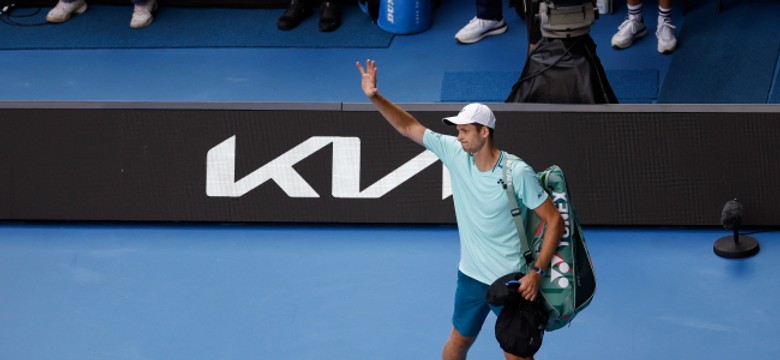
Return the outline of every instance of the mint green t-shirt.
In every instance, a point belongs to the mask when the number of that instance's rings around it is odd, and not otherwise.
[[[476,166],[472,155],[464,151],[456,136],[443,135],[428,129],[424,135],[424,146],[436,155],[443,162],[450,174],[454,205],[460,239],[461,248],[459,270],[465,274],[485,284],[490,284],[498,278],[511,272],[521,271],[526,272],[527,268],[522,253],[519,236],[511,215],[505,191],[501,185],[507,153],[502,151],[496,165],[489,171],[482,172]],[[535,209],[545,201],[548,196],[539,183],[536,173],[526,162],[516,160],[512,162],[512,178],[521,211],[526,214],[527,209]]]

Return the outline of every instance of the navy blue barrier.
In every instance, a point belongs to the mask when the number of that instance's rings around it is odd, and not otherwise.
[[[452,224],[454,218],[447,178],[440,162],[421,147],[395,133],[369,104],[316,103],[273,104],[265,103],[41,103],[0,103],[0,220],[357,223],[401,223]],[[538,170],[556,164],[564,168],[583,225],[718,225],[723,204],[736,196],[746,207],[745,225],[780,225],[777,201],[780,197],[780,162],[775,158],[780,131],[780,107],[769,105],[745,106],[491,104],[498,118],[496,137],[497,145],[521,157]],[[441,124],[441,117],[458,112],[462,104],[401,104],[428,127],[445,134],[454,130]]]

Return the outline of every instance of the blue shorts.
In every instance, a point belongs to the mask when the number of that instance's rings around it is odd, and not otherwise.
[[[486,295],[489,285],[480,282],[458,271],[457,285],[453,317],[453,325],[461,335],[468,337],[477,337],[488,314],[491,310],[496,314],[500,313],[501,307],[496,307],[488,304],[486,300]]]

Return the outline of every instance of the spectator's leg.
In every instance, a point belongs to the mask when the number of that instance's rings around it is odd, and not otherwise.
[[[73,14],[81,14],[87,10],[87,3],[83,0],[59,0],[55,7],[50,10],[46,18],[48,22],[61,23],[70,19]]]
[[[642,13],[643,11],[643,4],[641,0],[627,0],[627,15],[629,19],[633,19],[639,21],[643,21]]]
[[[277,26],[279,30],[290,30],[296,27],[304,20],[312,14],[312,4],[310,4],[310,0],[291,0],[284,14],[278,19]]]
[[[672,11],[671,4],[671,0],[659,0],[659,6],[658,27],[657,25],[656,35],[658,39],[658,43],[657,50],[661,53],[667,54],[673,52],[677,45],[677,40],[674,33],[675,26],[671,23],[671,15]]]
[[[477,14],[470,22],[456,33],[455,37],[456,41],[462,44],[470,44],[475,43],[488,36],[501,34],[507,31],[507,26],[502,14],[502,0],[477,0],[476,3]]]
[[[477,18],[488,20],[503,20],[502,7],[502,0],[476,0],[476,11]]]
[[[323,0],[320,5],[320,9],[319,30],[323,32],[328,32],[336,30],[340,25],[340,19],[341,17],[340,10],[341,12],[340,5],[337,0]]]
[[[143,28],[151,24],[153,20],[152,12],[156,11],[158,5],[156,0],[131,0],[134,6],[133,13],[130,24],[131,28]]]
[[[633,41],[643,36],[647,33],[642,14],[643,5],[641,0],[628,0],[627,5],[628,9],[626,19],[621,24],[618,29],[618,32],[611,38],[611,44],[614,48],[623,49],[632,45]]]

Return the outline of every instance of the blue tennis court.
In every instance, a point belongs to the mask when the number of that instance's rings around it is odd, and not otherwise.
[[[123,359],[310,359],[359,360],[438,359],[450,329],[459,252],[457,228],[447,225],[337,225],[98,222],[1,222],[0,229],[0,359],[48,360]],[[274,22],[284,9],[209,9],[161,8],[152,26],[139,33],[126,28],[130,6],[91,5],[90,11],[58,27],[15,27],[1,23],[0,56],[0,102],[54,102],[65,108],[84,102],[119,102],[131,107],[153,103],[364,103],[354,61],[376,58],[381,70],[380,90],[396,102],[432,104],[473,101],[501,104],[521,71],[526,53],[525,23],[506,7],[509,32],[468,46],[456,45],[452,35],[473,16],[473,0],[445,0],[435,14],[433,26],[424,33],[406,36],[382,34],[357,8],[345,8],[343,27],[330,35],[316,32],[314,17],[289,34],[276,31]],[[567,328],[547,334],[537,359],[629,360],[658,359],[777,359],[780,280],[773,271],[780,252],[780,232],[775,228],[753,234],[762,248],[755,257],[728,260],[714,255],[713,243],[730,232],[716,227],[584,227],[599,286],[592,304]],[[724,0],[724,11],[716,14],[713,0],[697,0],[684,15],[682,1],[675,1],[674,19],[681,46],[673,55],[658,55],[652,33],[627,50],[611,49],[609,39],[625,16],[624,0],[613,14],[602,15],[591,30],[602,62],[619,100],[625,104],[780,103],[777,22],[778,2],[767,0]],[[470,359],[500,359],[504,357],[493,337],[495,316],[491,314],[470,354]],[[655,23],[655,2],[647,2],[648,22]],[[9,197],[0,197],[0,209],[12,213]],[[22,150],[3,148],[2,161]],[[9,172],[0,167],[0,180],[7,180]],[[235,31],[212,31],[230,26]]]
[[[0,234],[0,359],[436,359],[449,332],[458,257],[457,229],[449,226],[396,227],[390,226],[168,225],[2,224]],[[720,258],[713,253],[712,243],[729,232],[717,229],[585,228],[599,284],[593,303],[567,328],[547,334],[537,359],[573,357],[580,359],[775,359],[780,350],[774,334],[780,331],[776,298],[780,284],[773,272],[780,237],[777,232],[755,233],[762,249],[756,256],[742,260]],[[469,357],[476,359],[503,358],[493,338],[494,315],[490,315]]]

